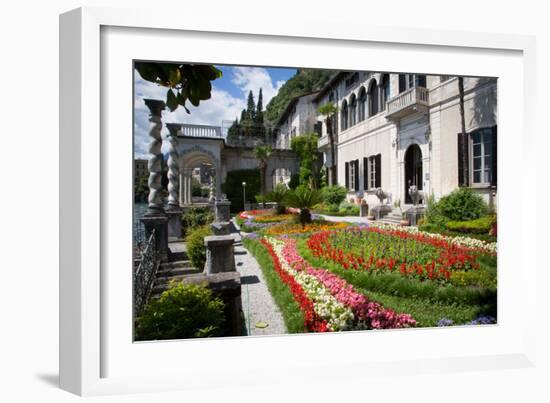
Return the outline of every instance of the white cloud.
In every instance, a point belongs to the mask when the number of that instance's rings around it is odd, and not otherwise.
[[[274,85],[268,72],[265,68],[253,67],[236,67],[233,69],[234,75],[232,82],[242,90],[245,100],[250,90],[252,90],[256,102],[260,88],[262,89],[263,99],[263,104],[264,108],[276,94],[285,81],[279,81]]]
[[[243,96],[239,98],[232,96],[229,92],[216,88],[214,81],[211,99],[201,102],[198,108],[188,104],[189,114],[181,106],[172,113],[167,108],[163,113],[163,123],[184,123],[220,126],[224,120],[233,121],[246,106],[246,97],[251,89],[256,97],[260,88],[262,88],[264,108],[272,97],[276,94],[285,81],[278,81],[274,85],[266,69],[251,67],[235,67],[234,72],[234,77],[232,81],[242,92]],[[135,112],[134,131],[135,135],[134,142],[134,153],[136,158],[147,158],[149,141],[148,136],[149,124],[148,120],[149,112],[142,99],[147,98],[165,100],[167,89],[144,80],[136,73],[134,107]],[[162,132],[164,138],[169,133],[164,125]],[[163,142],[163,152],[167,152],[167,142]]]

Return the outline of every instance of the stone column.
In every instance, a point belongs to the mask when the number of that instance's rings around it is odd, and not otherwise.
[[[186,180],[187,178],[186,194],[187,204],[192,204],[192,170],[193,169],[189,168],[187,170]]]
[[[179,157],[177,147],[177,137],[181,130],[181,124],[167,124],[170,133],[168,137],[169,142],[168,175],[168,190],[169,194],[168,201],[168,207],[166,211],[168,218],[168,236],[174,238],[182,238],[181,215],[182,211],[179,205],[179,181],[180,177],[179,168]]]
[[[148,99],[143,100],[150,111],[149,120],[150,124],[149,131],[149,140],[150,138],[149,151],[150,156],[148,163],[149,176],[148,181],[149,190],[148,203],[148,210],[147,215],[155,215],[164,213],[162,195],[162,166],[163,158],[161,150],[162,142],[161,131],[162,127],[161,114],[165,107],[165,103],[163,101]]]
[[[183,207],[185,204],[184,200],[185,190],[184,192],[185,184],[185,178],[183,175],[183,169],[180,173],[180,189],[179,187],[180,195],[179,199],[180,203],[180,207]]]
[[[162,161],[163,157],[161,151],[162,142],[161,131],[162,127],[161,114],[165,107],[165,103],[159,100],[145,99],[144,101],[150,112],[149,120],[150,124],[149,134],[150,140],[149,150],[150,156],[148,163],[149,175],[148,183],[149,187],[148,210],[140,220],[144,223],[147,239],[153,231],[155,231],[156,247],[159,253],[161,261],[167,261],[169,256],[167,223],[168,219],[163,208],[163,204],[161,184],[162,174]]]
[[[169,124],[166,125],[170,133],[168,137],[169,143],[169,147],[168,154],[169,152],[168,165],[168,190],[169,194],[168,201],[168,209],[179,209],[179,167],[178,163],[179,157],[177,149],[177,137],[181,130],[181,124]]]
[[[216,198],[217,200],[221,199],[221,168],[219,164],[218,164],[215,169],[215,182],[216,194]]]

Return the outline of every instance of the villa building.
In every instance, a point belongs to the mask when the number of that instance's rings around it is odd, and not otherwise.
[[[275,124],[275,129],[277,133],[275,144],[275,149],[291,150],[291,140],[297,136],[315,131],[320,131],[321,122],[318,122],[316,109],[316,105],[313,101],[318,92],[313,92],[293,98],[289,103]],[[291,176],[291,171],[287,168],[282,167],[275,170],[272,177],[274,186],[280,183],[289,184]]]
[[[409,185],[415,185],[427,195],[432,194],[438,199],[460,186],[469,186],[481,194],[489,204],[496,204],[497,166],[497,82],[495,78],[464,77],[462,97],[459,77],[429,75],[393,74],[370,72],[337,72],[311,99],[315,111],[321,105],[331,102],[336,106],[337,115],[330,120],[335,146],[335,156],[332,155],[325,117],[318,115],[317,120],[323,124],[318,146],[323,153],[325,165],[330,167],[333,157],[336,162],[338,184],[348,187],[348,199],[365,198],[368,204],[373,206],[380,203],[374,193],[379,188],[391,194],[393,202],[399,200],[402,205],[410,205]],[[464,123],[465,136],[461,135]]]
[[[148,161],[145,159],[134,159],[134,177],[136,178],[149,175],[148,165]]]
[[[290,149],[292,138],[297,136],[315,131],[318,123],[317,114],[316,110],[317,106],[313,101],[319,92],[313,92],[293,98],[289,103],[277,121],[275,126],[278,134],[277,137],[276,148],[286,149]]]

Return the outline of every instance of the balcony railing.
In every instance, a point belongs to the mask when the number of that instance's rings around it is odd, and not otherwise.
[[[196,137],[217,138],[223,138],[221,127],[217,126],[203,125],[188,124],[184,124],[182,127],[182,136]]]
[[[401,93],[388,101],[386,117],[390,119],[395,118],[399,118],[411,113],[418,111],[427,113],[429,101],[429,90],[423,87],[416,86]]]

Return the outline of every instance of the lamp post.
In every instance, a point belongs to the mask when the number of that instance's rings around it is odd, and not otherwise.
[[[246,182],[243,181],[242,183],[243,191],[243,209],[246,210]]]

